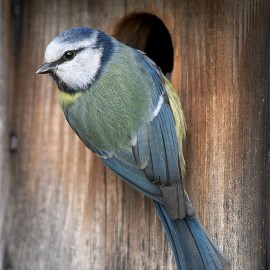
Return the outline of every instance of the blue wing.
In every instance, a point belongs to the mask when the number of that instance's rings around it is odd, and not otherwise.
[[[138,51],[134,50],[135,54],[135,60],[146,72],[150,73],[156,87],[151,89],[151,93],[153,108],[153,119],[139,128],[137,133],[131,135],[136,138],[131,146],[133,152],[122,151],[121,149],[112,153],[107,153],[90,145],[88,146],[102,158],[103,162],[120,176],[130,185],[150,198],[155,200],[164,204],[171,217],[175,219],[185,217],[185,197],[182,180],[179,157],[179,152],[174,120],[173,114],[171,109],[163,80],[163,76],[161,72],[149,58]]]

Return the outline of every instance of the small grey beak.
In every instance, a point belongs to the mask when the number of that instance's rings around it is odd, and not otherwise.
[[[54,65],[53,65],[49,63],[45,62],[36,72],[38,74],[45,74],[50,72],[55,68]]]

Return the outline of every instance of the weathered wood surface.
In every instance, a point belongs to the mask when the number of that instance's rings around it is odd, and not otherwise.
[[[5,214],[12,206],[8,204],[9,191],[12,180],[12,157],[9,152],[9,133],[11,130],[11,121],[12,109],[8,106],[12,103],[13,81],[13,51],[10,50],[12,33],[10,13],[10,4],[6,1],[0,1],[0,270],[4,265],[8,265],[5,254],[6,245],[8,237],[5,228],[10,227],[12,221],[5,219]]]
[[[42,63],[44,48],[51,38],[64,29],[80,25],[90,26],[112,33],[117,22],[125,15],[131,12],[151,12],[162,19],[171,33],[175,49],[173,83],[180,94],[187,118],[188,136],[186,145],[187,167],[186,187],[201,220],[212,237],[231,259],[233,269],[246,270],[267,269],[266,248],[268,239],[269,185],[269,6],[268,0],[224,1],[151,1],[125,0],[103,1],[38,1],[24,0],[21,9],[17,9],[19,1],[14,1],[16,13],[9,0],[1,0],[0,23],[1,38],[0,42],[0,151],[0,269],[28,270],[51,269],[63,270],[72,269],[175,269],[172,255],[161,227],[149,200],[125,185],[84,147],[65,121],[57,101],[57,89],[48,77],[35,75],[36,68]],[[9,153],[8,136],[11,131],[17,133],[19,145],[17,153]],[[268,150],[268,175],[266,168]]]

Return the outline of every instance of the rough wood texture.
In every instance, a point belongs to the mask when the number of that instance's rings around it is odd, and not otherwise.
[[[10,4],[6,1],[0,1],[0,74],[0,269],[9,265],[8,257],[5,251],[6,249],[6,242],[8,237],[5,228],[10,227],[11,218],[10,220],[5,219],[5,213],[9,210],[8,200],[10,184],[13,178],[11,173],[12,165],[12,156],[9,151],[9,133],[11,130],[11,118],[12,112],[9,106],[12,102],[13,90],[13,72],[14,60],[12,56],[13,52],[11,48],[11,37],[13,33],[10,22],[11,20]],[[14,148],[17,145],[13,144]]]
[[[203,223],[214,238],[229,256],[232,262],[233,269],[266,269],[266,247],[268,234],[266,230],[267,210],[269,206],[269,195],[267,191],[269,179],[266,178],[266,164],[267,136],[267,109],[269,102],[269,1],[236,1],[229,3],[225,1],[207,1],[201,2],[189,1],[186,6],[186,20],[181,25],[181,48],[182,68],[180,85],[183,102],[187,116],[188,132],[187,157],[188,170],[187,181],[188,191]]]
[[[173,82],[180,94],[187,118],[188,134],[186,151],[187,161],[186,187],[204,225],[218,244],[229,256],[232,262],[232,269],[246,270],[267,269],[266,249],[268,236],[269,188],[269,66],[269,4],[267,0],[223,1],[197,1],[193,0],[171,1],[116,0],[112,1],[51,1],[13,1],[14,6],[7,0],[1,0],[0,21],[0,68],[0,214],[0,269],[29,270],[55,269],[59,270],[74,269],[175,269],[172,255],[159,222],[149,201],[125,185],[84,147],[65,121],[57,101],[57,89],[48,77],[35,75],[36,68],[42,63],[44,48],[51,38],[61,31],[72,26],[84,25],[94,27],[112,33],[117,22],[125,15],[132,12],[151,12],[162,19],[172,35],[175,50]],[[19,147],[16,153],[8,154],[8,134],[12,131],[18,135]]]

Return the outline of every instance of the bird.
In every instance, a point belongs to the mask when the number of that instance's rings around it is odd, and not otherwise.
[[[103,163],[113,171],[129,185],[146,196],[151,200],[162,225],[173,253],[177,268],[183,270],[208,270],[225,269],[229,264],[229,260],[204,229],[196,213],[184,188],[183,181],[185,170],[185,162],[183,154],[183,143],[186,131],[186,125],[184,113],[179,98],[170,81],[162,74],[161,70],[145,53],[120,42],[108,34],[99,30],[86,27],[76,27],[64,31],[52,39],[46,48],[44,56],[45,60],[36,73],[41,74],[49,74],[58,86],[59,102],[68,123],[84,144],[88,148],[101,159]]]

